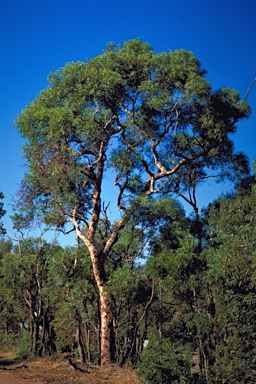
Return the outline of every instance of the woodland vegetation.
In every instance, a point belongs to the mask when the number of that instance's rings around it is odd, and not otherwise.
[[[109,45],[103,54],[85,63],[71,63],[49,76],[49,85],[17,118],[17,128],[27,141],[24,152],[28,167],[20,190],[13,222],[19,241],[14,242],[5,237],[3,226],[0,247],[0,304],[1,344],[15,344],[20,356],[44,356],[58,352],[77,357],[83,362],[105,366],[112,364],[136,367],[145,383],[254,383],[256,378],[255,321],[254,310],[256,302],[255,281],[256,190],[254,176],[250,175],[248,158],[244,154],[235,152],[231,137],[239,121],[249,116],[250,108],[237,92],[227,88],[214,91],[194,55],[184,50],[155,54],[149,45],[135,39],[121,46]],[[231,183],[231,191],[200,211],[196,188],[210,178]],[[63,247],[54,241],[46,241],[43,237],[33,238],[20,235],[38,223],[65,233],[75,231],[77,238],[77,246]],[[189,203],[194,212],[187,216],[181,201]],[[110,186],[116,189],[110,198],[106,195]],[[0,204],[0,216],[5,214]]]

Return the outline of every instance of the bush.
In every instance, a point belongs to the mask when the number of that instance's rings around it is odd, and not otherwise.
[[[27,330],[23,329],[22,329],[19,336],[17,343],[16,351],[17,355],[20,359],[27,359],[31,355],[32,345],[30,333]]]
[[[167,339],[161,338],[156,332],[150,334],[148,346],[141,355],[141,360],[138,366],[140,376],[144,378],[144,383],[157,384],[173,384],[180,383],[178,384],[191,383],[191,377],[189,364],[185,356],[175,351],[172,343]]]
[[[0,333],[0,351],[3,351],[1,352],[12,350],[14,347],[15,342],[14,341],[15,338],[13,333]]]

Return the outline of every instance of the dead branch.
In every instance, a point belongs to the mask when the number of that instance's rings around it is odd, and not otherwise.
[[[250,90],[254,82],[256,82],[256,78],[254,78],[249,85],[249,86],[246,93],[244,100],[246,101],[248,97]]]

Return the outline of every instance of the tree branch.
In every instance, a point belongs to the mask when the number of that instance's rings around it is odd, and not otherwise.
[[[256,82],[256,78],[254,78],[249,85],[249,86],[246,93],[244,100],[246,101],[248,97],[250,90],[254,82]]]

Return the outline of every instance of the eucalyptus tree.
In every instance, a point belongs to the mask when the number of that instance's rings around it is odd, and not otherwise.
[[[101,55],[86,62],[69,63],[49,76],[49,86],[44,90],[22,111],[17,120],[18,129],[27,142],[24,147],[24,155],[29,166],[23,184],[20,202],[25,220],[41,219],[65,231],[73,229],[89,250],[95,279],[99,291],[101,326],[101,365],[108,365],[113,359],[113,313],[111,296],[105,288],[109,278],[106,268],[106,262],[122,231],[129,225],[134,213],[145,197],[152,198],[162,193],[168,193],[179,188],[184,189],[189,181],[187,177],[193,173],[195,183],[205,178],[213,169],[222,169],[222,174],[243,172],[247,165],[246,158],[240,154],[235,154],[230,134],[235,133],[238,120],[248,117],[250,110],[245,100],[241,100],[237,92],[227,88],[213,91],[199,62],[191,52],[180,50],[156,54],[149,45],[138,39],[126,42],[121,48],[111,43]],[[110,204],[106,195],[110,188],[111,198]],[[99,233],[103,235],[103,241],[98,242]]]

